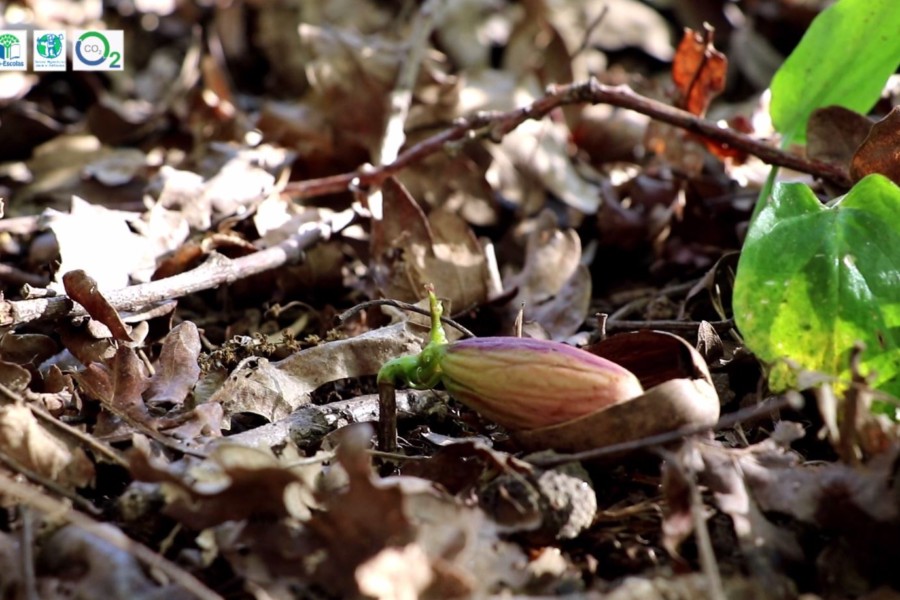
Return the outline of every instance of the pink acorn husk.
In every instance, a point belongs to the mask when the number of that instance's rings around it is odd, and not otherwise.
[[[640,395],[643,389],[637,377],[616,363],[563,343],[529,338],[501,337],[470,338],[449,344],[440,360],[441,380],[450,394],[485,417],[513,431],[542,428],[571,420]]]

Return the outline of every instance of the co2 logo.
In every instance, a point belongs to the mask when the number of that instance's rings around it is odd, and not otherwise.
[[[74,47],[73,70],[121,70],[123,66],[123,32],[119,30],[110,30],[103,32],[93,30],[77,32]]]

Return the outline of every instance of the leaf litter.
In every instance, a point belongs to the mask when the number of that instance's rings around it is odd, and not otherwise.
[[[853,392],[821,383],[801,404],[767,392],[760,363],[747,351],[730,320],[733,265],[725,256],[741,247],[766,160],[786,162],[834,187],[877,172],[897,181],[896,110],[882,101],[869,117],[838,108],[817,110],[809,121],[807,159],[766,147],[760,123],[761,95],[784,43],[768,26],[787,6],[775,0],[754,3],[498,1],[355,2],[119,3],[64,7],[52,1],[2,7],[0,23],[39,29],[102,24],[126,30],[126,69],[119,73],[4,74],[0,79],[0,286],[0,471],[2,596],[7,597],[204,598],[362,597],[383,599],[582,595],[600,598],[881,597],[900,585],[891,559],[897,555],[896,423],[867,409],[877,396],[860,373]],[[398,390],[400,454],[378,452],[373,427],[383,405],[374,378],[384,361],[421,350],[426,334],[420,317],[375,302],[338,322],[339,313],[374,299],[416,303],[433,283],[455,319],[481,336],[524,334],[586,346],[638,372],[647,389],[678,375],[698,387],[678,392],[686,407],[669,421],[655,405],[530,438],[503,430],[440,391]],[[721,402],[722,422],[692,411],[700,397]],[[565,95],[590,76],[606,100]],[[795,43],[814,14],[788,17]],[[659,336],[682,336],[686,355]]]

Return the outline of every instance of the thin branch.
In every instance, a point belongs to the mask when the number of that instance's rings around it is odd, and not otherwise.
[[[349,224],[353,217],[353,212],[348,210],[337,214],[331,222],[321,222],[306,226],[294,236],[272,247],[235,259],[230,259],[218,254],[212,254],[208,260],[195,269],[167,278],[103,293],[107,300],[118,311],[135,311],[157,303],[233,282],[300,260],[304,250],[321,240],[326,239]],[[86,316],[87,312],[65,295],[18,301],[0,301],[0,327],[12,327],[33,321],[54,319],[69,316]]]
[[[607,333],[642,330],[643,329],[652,329],[665,331],[688,332],[695,332],[699,329],[701,322],[697,321],[662,320],[615,320],[608,318],[606,324],[606,329]],[[726,332],[735,327],[733,318],[725,320],[708,322],[719,333]]]
[[[726,600],[727,596],[724,590],[720,572],[713,547],[706,513],[701,493],[697,481],[695,471],[687,464],[679,459],[675,454],[664,449],[659,449],[658,453],[665,460],[681,475],[688,489],[691,515],[701,568],[707,580],[707,595],[712,600]]]
[[[351,317],[366,309],[376,306],[391,306],[405,311],[412,312],[426,316],[430,316],[430,311],[412,304],[390,299],[377,299],[369,301],[363,302],[354,306],[337,316],[338,323],[344,324]],[[460,331],[466,337],[476,337],[475,334],[456,321],[450,318],[441,316],[441,322]]]
[[[846,188],[852,184],[847,171],[839,166],[805,158],[781,150],[751,136],[696,116],[688,112],[638,94],[625,85],[613,86],[605,85],[592,78],[586,82],[549,86],[545,96],[524,107],[505,112],[480,112],[465,118],[457,119],[452,126],[408,148],[389,164],[361,169],[348,173],[287,184],[284,191],[297,199],[307,198],[346,191],[352,183],[361,187],[379,187],[384,180],[411,165],[441,150],[445,145],[475,136],[478,130],[486,129],[485,133],[493,139],[498,139],[527,120],[541,118],[560,106],[579,103],[606,104],[628,109],[708,138],[755,156],[769,164],[788,168],[815,176]]]

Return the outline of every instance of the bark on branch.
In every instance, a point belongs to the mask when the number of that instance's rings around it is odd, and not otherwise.
[[[470,136],[482,129],[493,139],[499,139],[525,121],[531,119],[539,119],[561,106],[580,103],[607,104],[628,109],[722,143],[756,156],[768,164],[788,168],[815,176],[845,188],[850,187],[851,182],[847,171],[836,165],[810,159],[783,151],[751,136],[729,128],[720,127],[717,123],[636,93],[626,85],[612,86],[603,84],[592,78],[586,82],[549,86],[545,95],[527,106],[504,112],[482,112],[454,121],[451,127],[421,141],[402,152],[393,162],[380,166],[367,166],[352,172],[287,184],[285,191],[297,199],[308,198],[345,191],[352,186],[377,187],[388,177],[440,150],[446,145]]]

